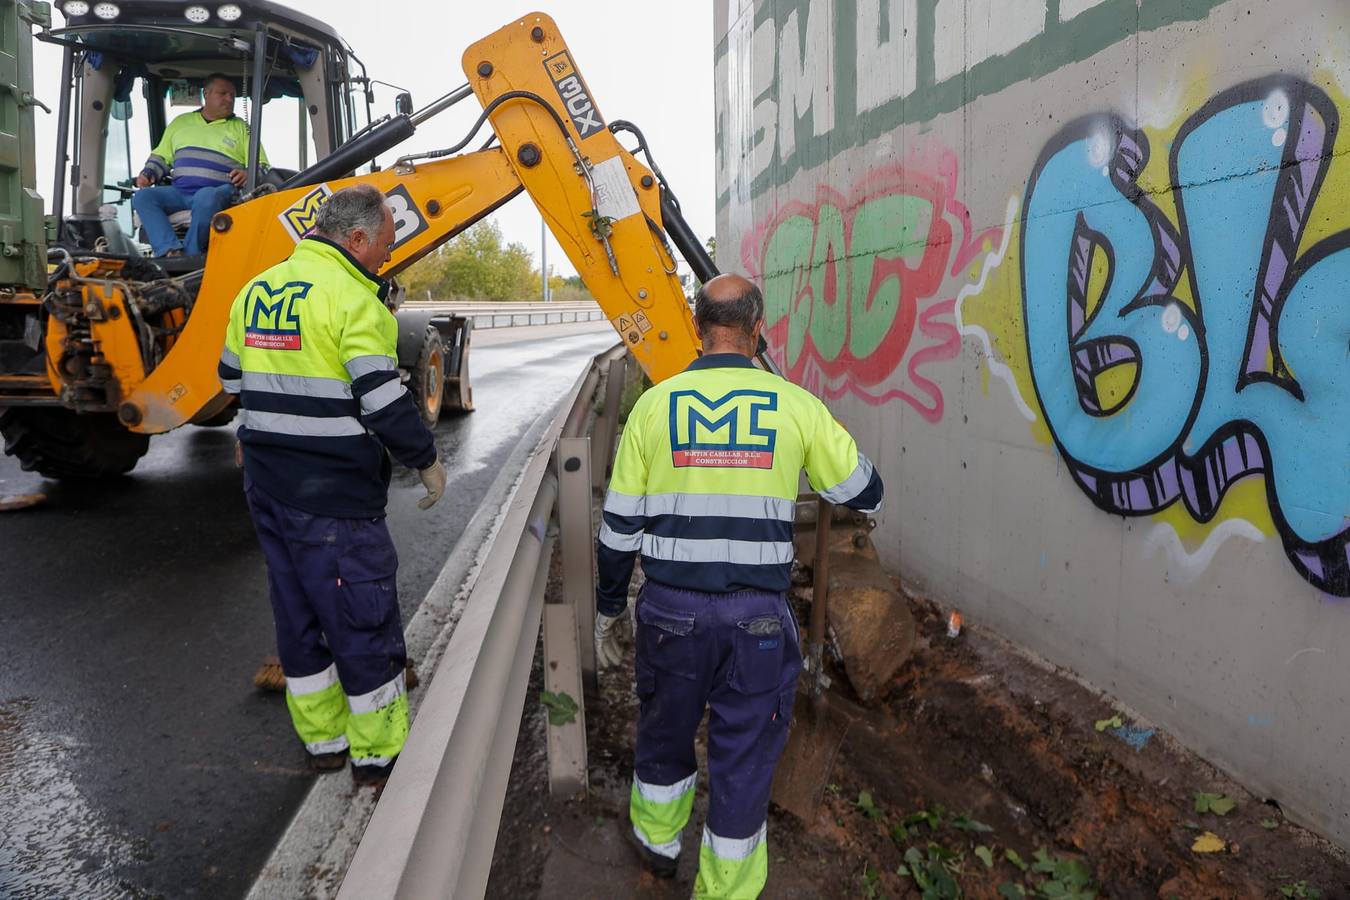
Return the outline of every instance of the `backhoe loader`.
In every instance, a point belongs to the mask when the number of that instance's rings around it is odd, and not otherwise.
[[[46,3],[0,1],[17,79],[0,100],[0,119],[20,124],[0,136],[15,167],[0,170],[12,203],[0,206],[0,433],[25,468],[55,478],[106,476],[129,471],[146,451],[150,436],[188,424],[224,424],[234,413],[215,373],[231,302],[251,277],[290,255],[327,197],[349,184],[372,183],[385,194],[397,227],[391,262],[380,274],[390,278],[523,191],[527,193],[632,354],[654,381],[682,371],[700,347],[676,270],[676,247],[701,281],[716,273],[635,125],[605,119],[552,18],[538,12],[520,18],[468,47],[461,60],[468,82],[420,109],[401,93],[391,114],[370,121],[373,79],[331,26],[266,0],[207,5],[169,0],[59,3],[67,25],[52,29]],[[251,125],[248,180],[239,202],[214,216],[204,257],[148,258],[125,208],[139,164],[122,133],[143,116],[153,145],[167,124],[166,102],[195,97],[204,76],[219,71],[241,80]],[[471,329],[463,318],[400,309],[400,366],[429,422],[449,409],[472,408],[467,366]],[[64,50],[52,211],[44,225],[34,185],[30,26]],[[469,134],[454,146],[404,155],[382,168],[375,161],[409,139],[423,122],[471,96],[483,109]],[[262,169],[257,163],[264,118],[291,101],[301,140],[298,167]],[[486,124],[493,133],[478,151],[462,152]],[[637,143],[630,152],[617,137],[625,132]],[[317,162],[304,158],[311,143]]]

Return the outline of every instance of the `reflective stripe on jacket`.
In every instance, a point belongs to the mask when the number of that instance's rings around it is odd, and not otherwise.
[[[644,574],[652,580],[683,588],[719,593],[750,589],[780,591],[788,589],[793,556],[793,516],[800,472],[804,469],[813,488],[834,503],[871,513],[880,509],[884,487],[873,466],[818,398],[796,385],[760,369],[740,354],[715,354],[697,359],[687,370],[646,391],[632,410],[619,445],[597,542],[599,570],[597,606],[611,616],[623,611],[635,556],[641,552]]]
[[[201,188],[228,183],[230,170],[246,168],[248,164],[249,128],[243,119],[234,115],[210,121],[206,120],[200,109],[177,116],[166,128],[162,137],[147,160],[143,173],[154,182],[171,173],[174,186],[189,195]],[[259,146],[259,159],[263,167],[267,165],[266,153]]]
[[[267,494],[310,513],[335,517],[361,518],[383,515],[390,472],[385,447],[408,468],[423,468],[436,460],[435,444],[397,370],[397,322],[383,302],[389,286],[359,265],[345,250],[321,237],[303,239],[289,259],[265,271],[241,290],[232,307],[218,374],[225,391],[239,394],[242,411],[240,433],[247,473]]]

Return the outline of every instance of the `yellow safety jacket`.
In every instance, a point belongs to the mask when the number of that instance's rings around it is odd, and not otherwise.
[[[385,447],[408,468],[424,468],[436,460],[435,444],[397,370],[397,322],[383,302],[389,286],[360,265],[343,248],[321,237],[302,239],[289,259],[267,270],[243,288],[233,302],[218,372],[224,390],[239,395],[243,416],[238,435],[244,447],[245,473],[260,489],[283,502],[314,514],[345,518],[375,517],[383,514],[391,469]]]
[[[616,615],[624,609],[635,556],[640,552],[646,578],[676,587],[718,593],[746,590],[783,591],[789,588],[794,511],[800,473],[804,468],[812,487],[832,502],[870,513],[880,509],[884,487],[872,464],[818,398],[798,386],[754,366],[750,359],[737,353],[701,356],[685,371],[647,390],[632,410],[619,445],[597,542],[598,570],[597,607],[608,615]]]
[[[243,119],[234,115],[210,121],[206,120],[200,109],[177,116],[166,128],[160,141],[152,151],[142,171],[151,181],[158,181],[172,172],[172,184],[188,195],[201,188],[228,183],[230,170],[247,168],[250,129]],[[259,160],[262,166],[268,166],[267,156],[259,145]]]

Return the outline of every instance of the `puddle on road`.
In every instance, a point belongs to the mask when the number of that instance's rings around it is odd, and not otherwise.
[[[70,775],[78,743],[70,736],[45,734],[34,728],[32,711],[37,704],[30,698],[0,701],[0,811],[0,896],[108,898],[134,896],[140,893],[117,877],[116,870],[134,859],[133,841],[109,828],[83,798]]]

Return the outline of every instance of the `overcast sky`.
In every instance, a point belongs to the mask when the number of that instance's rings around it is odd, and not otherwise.
[[[555,18],[605,120],[625,118],[642,127],[660,166],[679,195],[692,228],[702,238],[714,232],[714,137],[712,3],[673,4],[651,0],[557,0],[545,3],[386,0],[379,2],[347,0],[283,0],[287,5],[332,24],[377,78],[410,89],[418,107],[466,81],[459,62],[464,47],[530,11],[543,10]],[[425,124],[399,152],[437,148],[458,142],[482,108],[472,98]],[[520,196],[493,215],[508,240],[523,243],[539,261],[540,215],[526,196]],[[60,69],[60,50],[38,42],[35,51],[35,94],[55,109]],[[45,197],[51,192],[55,118],[38,111],[38,187]],[[558,245],[550,240],[548,255],[555,274],[575,274]],[[393,91],[377,87],[376,114],[392,111]],[[144,149],[135,146],[133,154],[141,157]],[[295,119],[287,116],[288,135]]]

